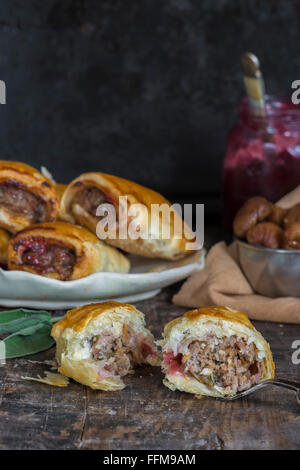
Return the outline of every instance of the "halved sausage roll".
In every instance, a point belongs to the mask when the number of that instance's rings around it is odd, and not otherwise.
[[[18,162],[0,160],[0,226],[13,233],[16,233],[29,225],[35,223],[55,221],[59,210],[59,203],[57,194],[53,183],[45,178],[39,171],[26,164]]]
[[[97,272],[128,272],[130,265],[126,257],[116,249],[108,246],[85,228],[73,225],[63,222],[53,222],[33,225],[13,236],[9,243],[8,256],[8,266],[10,270],[20,270],[29,272],[64,281],[78,279]]]
[[[60,218],[71,223],[77,223],[86,227],[95,233],[100,219],[96,214],[97,208],[104,203],[112,204],[115,208],[117,217],[116,234],[105,238],[106,242],[129,253],[141,255],[147,257],[158,257],[168,259],[178,259],[190,252],[186,244],[193,241],[193,235],[190,229],[182,220],[177,212],[173,212],[168,220],[160,215],[151,218],[151,210],[154,205],[163,205],[168,208],[172,206],[164,197],[157,193],[136,183],[114,176],[101,173],[87,173],[80,176],[69,184],[62,197],[60,208]],[[135,238],[128,233],[128,228],[134,218],[138,230],[145,233],[143,237]],[[141,211],[139,215],[134,216],[130,215],[130,211],[133,205],[144,205],[145,211]],[[121,223],[125,228],[125,236],[120,235],[120,207],[123,215],[126,211],[129,215],[123,219]],[[120,199],[121,196],[127,196],[127,203]],[[164,236],[169,230],[169,237]]]
[[[125,388],[122,378],[132,371],[133,367],[138,364],[145,363],[152,365],[160,365],[160,358],[152,335],[145,325],[144,315],[132,305],[111,301],[107,302],[87,305],[68,311],[64,318],[54,325],[52,329],[52,335],[56,342],[56,358],[60,366],[59,372],[83,384],[95,389],[114,391]]]
[[[10,237],[9,233],[5,230],[0,228],[0,267],[6,267],[7,265],[8,252],[8,248]]]
[[[165,375],[164,384],[172,390],[176,389],[198,395],[206,395],[216,397],[232,396],[238,392],[248,389],[254,384],[274,377],[274,365],[269,345],[244,314],[226,307],[215,306],[193,310],[186,313],[182,317],[175,319],[166,325],[164,331],[164,338],[161,342],[163,351],[163,359],[162,368]]]

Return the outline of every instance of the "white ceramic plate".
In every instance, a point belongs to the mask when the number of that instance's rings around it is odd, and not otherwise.
[[[0,305],[6,307],[26,307],[54,309],[65,309],[79,306],[87,303],[113,299],[125,302],[133,302],[154,296],[163,288],[188,277],[193,271],[201,269],[204,263],[204,250],[187,257],[183,260],[172,262],[148,259],[136,256],[130,256],[131,266],[130,274],[110,273],[97,273],[75,281],[60,281],[20,271],[7,271],[0,269]]]

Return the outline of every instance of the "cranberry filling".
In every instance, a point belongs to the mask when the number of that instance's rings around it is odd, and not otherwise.
[[[143,340],[142,340],[139,346],[140,346],[140,350],[142,355],[144,359],[148,357],[149,356],[156,356],[157,354],[153,349],[153,347],[149,344]]]
[[[183,371],[182,358],[182,354],[178,353],[175,357],[173,351],[167,351],[169,352],[165,352],[163,358],[163,362],[164,364],[169,366],[168,373],[171,375],[178,373],[182,373]]]
[[[63,280],[69,279],[73,271],[74,265],[76,261],[76,256],[73,250],[68,247],[61,244],[54,240],[38,237],[30,237],[21,241],[17,244],[22,253],[21,256],[23,264],[31,267],[40,274],[44,274],[53,272],[57,272]]]

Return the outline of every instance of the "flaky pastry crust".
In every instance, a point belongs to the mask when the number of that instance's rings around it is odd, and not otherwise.
[[[169,222],[162,221],[162,217],[157,217],[154,223],[151,223],[149,210],[152,204],[166,204],[169,208],[171,205],[165,198],[156,192],[131,181],[111,175],[97,172],[83,174],[70,183],[64,193],[61,201],[60,210],[60,218],[71,223],[77,223],[86,227],[96,233],[96,229],[99,218],[90,213],[76,201],[76,196],[86,188],[94,187],[100,190],[106,198],[107,202],[112,203],[118,209],[120,196],[127,196],[127,209],[134,204],[143,204],[148,210],[148,216],[143,214],[139,220],[140,224],[148,227],[148,235],[147,239],[139,238],[137,240],[129,238],[121,239],[117,233],[116,239],[112,238],[106,239],[106,242],[123,250],[129,253],[141,255],[147,257],[158,257],[168,259],[177,259],[184,256],[188,253],[193,252],[187,250],[187,243],[194,240],[186,238],[185,233],[192,237],[191,231],[187,225],[182,221],[178,213],[170,218],[170,230],[171,237],[168,239],[162,239],[163,224],[169,224]],[[150,238],[153,233],[155,238]]]
[[[55,189],[59,198],[60,201],[67,187],[67,185],[62,183],[56,183],[55,185]]]
[[[6,230],[0,228],[0,267],[7,267],[8,249],[9,241],[11,236],[10,235]]]

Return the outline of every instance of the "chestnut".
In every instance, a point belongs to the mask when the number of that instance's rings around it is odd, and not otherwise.
[[[284,230],[283,237],[283,248],[288,250],[295,249],[300,249],[300,222],[295,222],[288,225],[288,227]]]
[[[266,220],[270,222],[272,222],[280,226],[284,225],[283,224],[284,218],[287,214],[288,210],[286,209],[284,209],[274,204],[272,206],[272,211],[270,215],[268,216]]]
[[[248,231],[259,222],[264,220],[271,215],[272,211],[272,204],[263,197],[258,196],[252,198],[245,202],[243,206],[239,209],[236,215],[234,220],[233,225],[234,234],[239,238],[245,238]]]
[[[284,218],[283,222],[284,228],[288,228],[287,227],[295,222],[300,222],[300,203],[297,204],[288,210],[286,215]]]
[[[261,222],[249,229],[247,233],[247,241],[252,245],[260,246],[277,249],[281,246],[283,238],[283,229],[276,224],[272,222]]]

